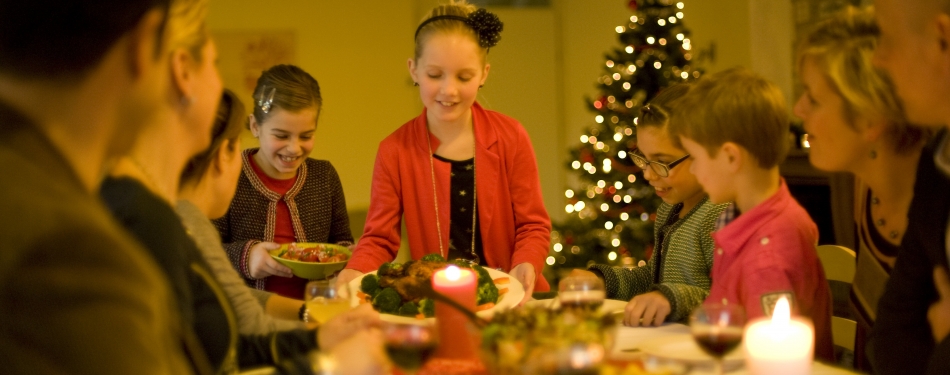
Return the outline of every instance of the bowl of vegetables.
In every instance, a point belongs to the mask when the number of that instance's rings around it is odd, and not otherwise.
[[[350,250],[346,247],[334,244],[320,243],[291,243],[281,245],[280,249],[270,250],[270,255],[280,263],[290,268],[295,276],[307,279],[324,279],[344,268],[351,254]]]
[[[476,273],[478,280],[476,292],[476,314],[484,318],[489,317],[496,312],[506,310],[517,305],[524,298],[524,289],[520,282],[504,272],[459,260],[447,261],[438,254],[429,254],[418,260],[409,261],[405,263],[384,263],[378,270],[363,275],[351,281],[350,289],[356,291],[351,298],[351,306],[369,303],[380,313],[382,319],[394,322],[417,322],[434,317],[435,303],[421,291],[424,284],[429,284],[433,273],[450,265],[471,269]]]

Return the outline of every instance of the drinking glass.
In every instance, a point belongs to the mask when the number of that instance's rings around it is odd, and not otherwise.
[[[382,329],[386,353],[395,366],[400,369],[403,373],[411,375],[416,373],[426,362],[435,351],[438,345],[438,338],[437,331],[434,326],[426,322],[411,323],[389,322],[384,322]]]
[[[592,312],[597,310],[602,305],[606,295],[603,280],[595,276],[570,276],[561,280],[559,284],[558,298],[562,309],[586,311]]]
[[[735,349],[742,342],[743,329],[746,319],[744,310],[741,305],[706,304],[699,307],[693,312],[690,318],[690,329],[693,337],[701,349],[715,359],[716,374],[724,374],[722,359],[725,355]]]
[[[304,297],[307,307],[309,317],[315,321],[322,325],[335,316],[350,310],[349,291],[349,283],[336,283],[336,279],[329,279],[327,280],[317,280],[311,281],[306,284]]]

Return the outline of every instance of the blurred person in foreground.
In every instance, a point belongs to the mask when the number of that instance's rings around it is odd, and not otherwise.
[[[3,250],[0,254],[0,359],[5,373],[56,374],[188,374],[192,367],[181,348],[190,336],[182,330],[167,281],[152,259],[113,220],[96,197],[101,177],[113,158],[124,153],[155,114],[161,100],[162,85],[168,81],[167,56],[163,51],[169,1],[154,0],[64,1],[41,0],[0,2],[0,121],[0,238]]]
[[[950,280],[947,276],[948,257],[950,253],[950,154],[950,137],[947,130],[950,126],[950,107],[946,104],[950,95],[950,0],[875,0],[876,18],[882,33],[874,57],[875,64],[887,71],[893,82],[909,121],[940,131],[923,152],[917,166],[913,196],[908,214],[907,228],[890,279],[878,304],[877,317],[868,346],[868,353],[874,373],[883,374],[950,374]]]

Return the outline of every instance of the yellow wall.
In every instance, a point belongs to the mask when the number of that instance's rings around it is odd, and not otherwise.
[[[312,153],[315,158],[330,160],[338,170],[343,184],[348,206],[352,209],[368,207],[371,177],[377,144],[388,134],[421,111],[421,104],[408,76],[406,62],[412,52],[413,8],[409,6],[410,1],[376,0],[350,1],[346,0],[285,0],[278,2],[247,0],[213,1],[209,22],[212,32],[290,30],[296,33],[296,63],[319,81],[324,99],[324,108],[318,126],[316,145]],[[251,98],[243,98],[246,105],[250,105]],[[229,87],[240,83],[226,82]]]
[[[350,210],[368,208],[372,169],[378,142],[422,109],[417,92],[408,77],[406,62],[413,52],[412,35],[421,17],[439,0],[286,0],[278,2],[230,0],[214,2],[209,22],[213,32],[291,31],[296,37],[296,63],[316,77],[322,86],[325,104],[313,157],[330,160],[339,170]],[[563,217],[564,187],[573,175],[564,168],[568,148],[576,145],[579,136],[594,123],[583,101],[585,96],[596,97],[595,79],[603,73],[604,53],[619,46],[614,28],[631,16],[626,0],[553,0],[550,8],[492,8],[506,24],[501,43],[490,52],[491,74],[478,99],[484,105],[519,119],[532,137],[546,205],[553,218]],[[791,93],[791,20],[789,0],[684,0],[685,24],[692,32],[694,52],[715,49],[716,58],[703,66],[708,73],[739,65],[750,67],[779,83],[786,93]],[[225,82],[230,86],[240,82]]]

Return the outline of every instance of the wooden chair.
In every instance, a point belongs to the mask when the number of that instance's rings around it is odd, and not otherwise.
[[[826,278],[829,282],[833,281],[837,281],[851,284],[855,275],[856,263],[856,256],[855,252],[843,246],[831,245],[822,245],[817,247],[817,252],[823,268]],[[856,321],[833,315],[832,320],[832,331],[834,344],[852,351],[854,350],[855,337],[856,333]]]

